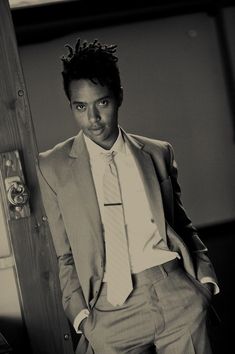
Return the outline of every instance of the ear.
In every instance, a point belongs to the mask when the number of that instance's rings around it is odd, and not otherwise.
[[[120,107],[123,101],[123,87],[120,87],[120,91],[119,95],[118,106]]]

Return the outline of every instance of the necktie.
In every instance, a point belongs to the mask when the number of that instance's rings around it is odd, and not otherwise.
[[[132,290],[133,289],[131,275],[129,257],[127,235],[121,191],[117,167],[114,158],[114,152],[105,154],[106,164],[103,180],[104,202],[105,233],[106,255],[107,289],[107,300],[115,306],[123,304]]]

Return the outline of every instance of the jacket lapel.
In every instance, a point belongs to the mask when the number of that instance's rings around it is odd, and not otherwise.
[[[72,174],[73,178],[74,190],[77,195],[76,199],[81,201],[81,206],[83,218],[83,222],[89,226],[95,241],[98,245],[102,256],[104,256],[104,243],[102,225],[98,202],[91,170],[89,160],[89,156],[82,133],[79,133],[75,139],[70,153]],[[166,241],[165,219],[164,216],[162,199],[160,186],[151,156],[145,149],[144,145],[136,141],[122,130],[125,140],[132,152],[138,167],[145,189],[150,206],[151,211],[154,219],[157,224],[161,237]]]
[[[134,140],[131,136],[127,134],[122,130],[126,141],[132,152],[137,164],[145,189],[146,193],[150,206],[151,211],[154,219],[158,227],[161,236],[166,243],[166,238],[165,221],[163,207],[160,185],[158,179],[151,156],[148,152],[144,150],[144,145]]]
[[[99,207],[95,188],[89,161],[89,155],[85,143],[84,138],[82,133],[79,133],[75,139],[70,153],[72,174],[73,178],[72,182],[75,186],[74,190],[76,194],[75,198],[79,201],[80,207],[80,211],[82,214],[82,221],[85,225],[89,225],[89,230],[98,246],[101,252],[101,255],[104,256],[104,245],[102,225]]]

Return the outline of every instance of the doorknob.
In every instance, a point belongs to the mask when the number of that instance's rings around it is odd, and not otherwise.
[[[11,178],[6,178],[5,182],[6,186],[9,185],[9,187],[7,191],[7,196],[8,200],[13,207],[17,207],[19,211],[28,201],[29,197],[29,193],[27,187],[21,181],[17,180],[14,179],[16,178],[9,177]]]
[[[30,215],[29,202],[30,193],[26,185],[21,163],[20,158],[19,152],[16,150],[11,152],[0,153],[0,186],[3,202],[8,219],[19,219]]]

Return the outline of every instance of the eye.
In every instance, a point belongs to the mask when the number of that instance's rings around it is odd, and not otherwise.
[[[104,107],[108,105],[109,104],[109,100],[107,99],[101,99],[103,100],[99,101],[99,106]]]
[[[84,111],[86,109],[86,105],[82,103],[79,103],[75,105],[75,109],[79,111]]]

